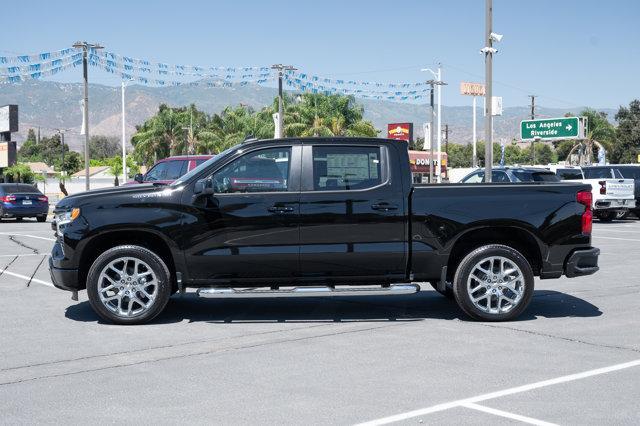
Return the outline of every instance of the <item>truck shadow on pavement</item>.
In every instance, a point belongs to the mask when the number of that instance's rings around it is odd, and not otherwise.
[[[239,323],[295,323],[318,322],[357,322],[414,321],[429,319],[450,320],[454,319],[469,320],[453,301],[445,298],[434,291],[423,291],[415,295],[379,296],[360,296],[333,298],[316,297],[312,298],[289,298],[203,299],[191,294],[183,296],[173,296],[164,311],[152,323],[157,324],[183,322],[204,322],[228,324]],[[536,290],[530,306],[516,321],[527,321],[539,318],[593,317],[603,315],[598,307],[580,298],[557,291]],[[88,302],[82,302],[68,307],[65,314],[68,319],[87,322],[103,322],[93,311]]]

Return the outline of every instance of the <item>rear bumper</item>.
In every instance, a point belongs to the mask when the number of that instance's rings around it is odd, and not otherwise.
[[[599,200],[594,203],[594,210],[597,211],[618,210],[633,209],[636,207],[636,199],[610,199],[608,200]]]
[[[52,258],[49,258],[49,269],[52,282],[56,288],[69,291],[75,291],[79,290],[78,269],[68,269],[58,268],[54,267],[53,260]]]
[[[565,275],[570,278],[580,276],[589,275],[593,274],[599,270],[598,263],[598,257],[601,251],[597,248],[590,248],[588,249],[580,249],[576,250],[567,258],[565,266]]]

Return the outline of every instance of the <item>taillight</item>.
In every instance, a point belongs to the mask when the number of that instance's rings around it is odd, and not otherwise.
[[[585,206],[585,210],[581,218],[581,228],[583,234],[591,234],[592,230],[592,222],[593,218],[592,207],[592,193],[589,191],[581,191],[577,193],[577,202]]]
[[[602,195],[606,195],[606,181],[602,180],[604,181],[599,181],[600,187],[600,194]]]
[[[0,197],[0,198],[2,201],[3,202],[12,202],[16,200],[16,197],[13,195],[6,195],[8,196]]]
[[[44,202],[48,202],[48,197],[46,196],[38,196],[38,201]]]

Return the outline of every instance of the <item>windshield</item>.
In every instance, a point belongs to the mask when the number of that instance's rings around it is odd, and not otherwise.
[[[192,170],[184,175],[179,179],[173,182],[170,186],[177,186],[182,184],[186,182],[194,176],[200,173],[204,169],[213,163],[217,161],[230,153],[235,150],[240,148],[242,144],[238,144],[220,153],[215,155],[208,160],[202,163]]]

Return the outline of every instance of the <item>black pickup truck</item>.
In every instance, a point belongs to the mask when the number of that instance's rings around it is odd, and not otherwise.
[[[512,320],[526,308],[533,295],[535,275],[543,279],[595,274],[599,250],[591,246],[591,187],[582,184],[560,183],[519,183],[412,185],[407,144],[397,141],[368,138],[315,138],[249,141],[222,152],[169,185],[141,185],[90,191],[65,198],[56,205],[54,225],[57,237],[50,260],[50,271],[55,287],[74,292],[87,288],[90,303],[100,317],[119,324],[147,323],[164,309],[171,295],[194,287],[202,297],[329,296],[414,293],[420,290],[418,283],[429,283],[439,292],[455,299],[463,311],[474,319],[491,321]]]

